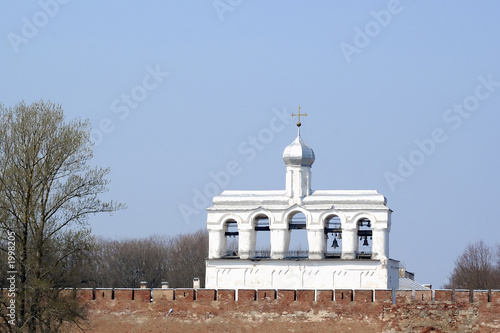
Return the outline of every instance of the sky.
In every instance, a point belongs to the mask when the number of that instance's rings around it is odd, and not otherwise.
[[[61,104],[68,120],[77,118],[90,119],[94,144],[93,164],[111,168],[109,191],[102,197],[127,204],[127,210],[89,217],[94,234],[115,239],[195,232],[206,227],[206,208],[211,205],[211,198],[224,190],[279,190],[285,188],[285,166],[282,160],[283,149],[296,138],[296,121],[289,116],[300,105],[309,116],[302,118],[301,137],[314,149],[316,160],[312,170],[312,189],[375,189],[387,198],[387,206],[393,210],[389,257],[402,261],[418,282],[442,287],[452,271],[455,259],[468,244],[482,240],[488,245],[497,245],[500,225],[496,214],[500,183],[499,131],[500,83],[499,2],[443,1],[305,1],[291,0],[261,1],[234,0],[132,1],[94,1],[43,0],[37,1],[5,1],[0,4],[0,102],[7,106],[44,100]]]

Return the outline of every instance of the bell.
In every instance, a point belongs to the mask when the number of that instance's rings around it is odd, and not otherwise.
[[[342,233],[339,233],[338,235],[338,239],[342,239]]]
[[[331,246],[331,247],[336,248],[340,247],[339,246],[336,238],[334,238],[333,242]]]
[[[367,240],[367,236],[365,236],[364,239],[363,246],[368,246],[369,245]]]

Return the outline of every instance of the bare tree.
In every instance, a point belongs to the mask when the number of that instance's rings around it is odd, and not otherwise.
[[[146,281],[149,287],[160,287],[162,281],[168,281],[171,287],[193,287],[193,277],[198,277],[203,282],[205,278],[205,260],[208,254],[208,234],[206,230],[202,230],[189,234],[183,234],[175,237],[155,236],[138,239],[125,239],[119,240],[99,239],[95,254],[98,259],[93,262],[92,276],[88,279],[92,281],[86,286],[96,287],[129,288],[138,287],[141,281]],[[85,277],[79,280],[86,280]]]
[[[62,292],[64,287],[74,286],[76,272],[82,268],[82,261],[93,249],[94,241],[87,227],[87,219],[90,214],[114,211],[125,207],[120,204],[100,201],[99,195],[106,191],[108,169],[92,168],[88,164],[92,156],[89,122],[79,120],[66,122],[61,106],[41,101],[30,105],[22,103],[10,108],[0,105],[0,218],[0,226],[3,241],[1,249],[8,255],[9,266],[14,273],[15,297],[15,316],[7,317],[13,320],[4,323],[3,328],[12,330],[14,326],[20,332],[57,332],[65,321],[78,322],[82,317],[81,307],[67,292]],[[14,298],[3,298],[4,308]]]
[[[146,238],[117,240],[99,239],[99,251],[98,255],[99,259],[95,263],[94,275],[92,287],[99,287],[130,288],[137,287],[141,281],[146,281],[150,287],[160,287],[162,279],[166,279],[168,274],[169,251],[172,243],[172,239],[167,237],[151,236]]]
[[[171,287],[193,287],[193,278],[197,277],[200,279],[202,288],[204,286],[206,266],[205,261],[208,255],[208,232],[205,230],[200,230],[195,233],[180,235],[176,237],[169,255],[170,261],[170,267],[168,276]]]
[[[500,275],[500,242],[498,245],[497,243],[496,250],[496,266],[498,274]]]
[[[461,289],[491,289],[500,288],[500,251],[495,252],[493,248],[488,247],[482,240],[473,244],[469,244],[461,255],[455,261],[455,267],[448,282],[445,286],[446,288]]]

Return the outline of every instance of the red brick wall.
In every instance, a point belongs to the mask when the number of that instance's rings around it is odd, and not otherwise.
[[[472,292],[460,290],[408,291],[396,290],[393,299],[393,290],[264,290],[154,289],[151,295],[151,289],[97,289],[93,290],[78,290],[77,295],[86,305],[89,315],[88,332],[166,332],[184,332],[188,331],[205,332],[287,332],[291,330],[306,332],[339,331],[345,330],[369,332],[395,331],[416,332],[500,332],[500,291],[476,291]],[[167,318],[168,309],[173,309],[173,313]]]

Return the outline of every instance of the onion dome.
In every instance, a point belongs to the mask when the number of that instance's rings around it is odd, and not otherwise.
[[[301,138],[299,133],[297,137],[290,145],[288,145],[285,149],[283,153],[283,160],[287,166],[302,166],[311,167],[315,160],[315,156],[313,151],[311,147],[306,144]]]

